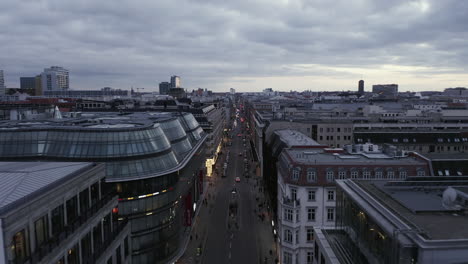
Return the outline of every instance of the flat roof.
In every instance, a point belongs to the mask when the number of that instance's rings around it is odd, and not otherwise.
[[[290,156],[292,160],[298,163],[309,164],[315,164],[315,162],[320,162],[320,164],[347,165],[369,165],[369,166],[377,164],[382,165],[416,165],[423,166],[428,165],[423,161],[411,156],[394,158],[383,153],[358,153],[354,154],[342,153],[327,153],[318,149],[312,151],[305,149],[285,149],[286,153]]]
[[[282,129],[284,130],[276,130],[274,133],[278,135],[281,139],[283,141],[290,147],[295,146],[321,146],[321,144],[320,144],[314,140],[300,132],[296,130],[286,129]]]
[[[360,180],[355,182],[362,188],[372,196],[376,198],[383,205],[393,211],[398,218],[424,232],[422,235],[427,239],[434,240],[468,239],[468,216],[453,210],[449,210],[442,206],[442,193],[449,185],[444,185],[443,181],[433,185],[434,186],[419,184],[416,182],[402,182],[398,185],[380,181],[366,181]],[[466,188],[468,183],[464,183],[460,182],[461,187]]]
[[[92,167],[95,163],[89,162],[0,162],[0,214],[4,213],[19,206],[19,205],[28,201],[35,196],[41,193],[55,183],[61,182],[83,169]]]

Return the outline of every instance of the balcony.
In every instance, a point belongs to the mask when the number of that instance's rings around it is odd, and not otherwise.
[[[298,199],[294,200],[286,196],[283,196],[283,205],[294,207],[299,207],[300,205],[300,200]]]
[[[117,195],[110,193],[104,196],[85,211],[80,214],[74,221],[65,226],[61,232],[52,237],[38,248],[31,254],[30,261],[31,264],[39,263],[42,259],[53,251],[61,246],[61,244],[74,235],[75,235],[76,231],[88,222],[89,219],[96,215],[98,211],[114,199],[117,200]]]

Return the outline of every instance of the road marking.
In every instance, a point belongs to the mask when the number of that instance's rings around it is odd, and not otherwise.
[[[231,259],[231,252],[229,252],[228,258]]]
[[[231,250],[232,246],[232,242],[230,242],[229,247]]]

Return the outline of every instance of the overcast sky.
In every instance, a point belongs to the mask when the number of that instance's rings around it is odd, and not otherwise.
[[[342,90],[357,89],[357,81],[362,78],[366,81],[366,91],[375,83],[399,83],[400,91],[441,90],[447,87],[468,86],[468,0],[419,0],[415,1],[393,0],[214,0],[115,0],[111,1],[81,0],[77,1],[55,0],[3,0],[0,9],[0,69],[4,69],[7,87],[19,87],[19,77],[37,75],[46,67],[57,65],[70,69],[70,84],[72,89],[96,89],[107,86],[116,88],[145,87],[145,91],[156,91],[159,82],[168,81],[171,75],[181,75],[182,86],[191,90],[200,87],[218,91],[227,91],[231,86],[238,91],[258,91],[268,87],[278,90]]]

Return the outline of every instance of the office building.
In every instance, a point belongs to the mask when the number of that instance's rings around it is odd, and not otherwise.
[[[5,95],[6,85],[5,87],[4,71],[2,70],[0,70],[0,95]]]
[[[468,258],[468,218],[466,214],[468,198],[467,177],[410,177],[405,181],[373,182],[365,180],[356,180],[350,179],[337,181],[337,213],[335,229],[316,229],[314,247],[314,263],[387,263],[391,264],[410,263],[464,263]]]
[[[278,160],[278,190],[277,194],[278,204],[277,224],[278,230],[280,255],[284,263],[310,263],[310,256],[314,254],[314,228],[334,229],[337,218],[336,205],[339,196],[336,192],[335,181],[341,179],[362,179],[378,181],[405,179],[409,176],[430,176],[430,162],[415,153],[406,154],[397,152],[390,146],[386,149],[380,149],[377,145],[365,144],[363,145],[348,145],[346,149],[307,147],[284,148]]]
[[[170,83],[171,81],[171,88],[181,88],[181,78],[178,76],[171,76]]]
[[[163,95],[167,95],[168,94],[171,87],[171,83],[167,82],[161,82],[159,85],[159,94]]]
[[[54,98],[66,98],[89,99],[94,99],[107,100],[109,101],[113,99],[125,99],[130,98],[130,93],[128,90],[114,89],[106,87],[99,90],[51,90],[49,91],[47,90],[43,92],[44,96]]]
[[[20,89],[22,89],[27,90],[25,89],[35,90],[35,77],[20,77]]]
[[[58,66],[53,66],[49,68],[45,68],[43,72],[41,74],[41,86],[43,91],[69,90],[69,72],[68,70]]]
[[[0,263],[127,263],[131,263],[130,252],[131,245],[130,234],[130,227],[126,219],[118,217],[118,203],[117,196],[111,185],[104,182],[105,172],[105,165],[86,162],[0,162]]]
[[[365,94],[364,93],[364,80],[360,80],[358,83],[358,93],[361,95]]]
[[[378,84],[372,86],[372,93],[376,94],[383,97],[396,97],[398,94],[398,85],[396,84]]]
[[[82,116],[43,120],[34,122],[10,121],[0,122],[0,160],[12,160],[87,161],[97,161],[105,163],[106,183],[113,183],[119,197],[118,216],[128,218],[132,227],[131,233],[132,247],[131,253],[132,263],[164,263],[180,249],[185,228],[191,225],[195,209],[194,205],[203,191],[204,167],[205,163],[204,146],[206,135],[191,113],[161,113],[136,113],[128,114],[110,113],[88,114]]]

